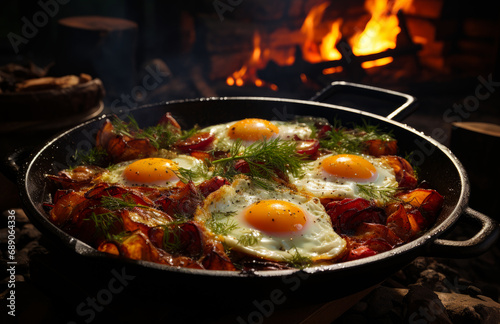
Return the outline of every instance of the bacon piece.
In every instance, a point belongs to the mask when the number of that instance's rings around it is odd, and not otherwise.
[[[378,157],[388,155],[393,155],[397,154],[398,147],[396,140],[388,141],[380,139],[375,139],[373,140],[369,140],[364,142],[365,149],[363,153]]]
[[[161,117],[158,123],[158,124],[165,125],[169,125],[173,126],[172,129],[174,132],[180,134],[181,132],[181,127],[174,117],[172,116],[170,112],[167,112],[166,114]]]
[[[390,165],[393,169],[395,173],[396,179],[398,182],[398,187],[403,188],[414,189],[417,185],[417,179],[415,175],[412,167],[410,163],[402,157],[396,156],[390,155],[392,156],[384,156],[382,159]]]
[[[403,204],[399,203],[395,203],[386,207],[387,219],[387,227],[391,229],[403,242],[407,242],[417,235],[421,229],[413,222],[408,218],[406,210]]]
[[[172,189],[170,193],[164,198],[157,201],[157,203],[161,205],[163,210],[170,215],[176,215],[178,214],[190,217],[192,217],[198,206],[202,206],[204,198],[203,195],[197,187],[190,180],[185,186]]]
[[[393,246],[401,245],[402,241],[390,228],[385,225],[381,224],[367,223],[363,223],[358,226],[354,237],[358,240],[362,240],[365,241],[373,239],[382,239]]]
[[[169,224],[152,228],[148,231],[148,236],[156,247],[166,250],[170,253],[183,255],[193,257],[199,257],[203,252],[203,245],[204,245],[202,232],[196,223],[190,222],[179,224]],[[165,243],[175,246],[175,251],[171,251]],[[167,233],[167,237],[165,237],[165,233]]]
[[[151,242],[144,233],[137,231],[129,236],[122,242],[105,241],[99,245],[98,250],[105,252],[109,251],[114,255],[117,251],[121,257],[137,260],[141,260],[164,264],[174,266],[178,266],[201,269],[201,266],[194,260],[188,257],[182,256],[175,257],[153,246]]]
[[[199,132],[184,140],[181,140],[175,143],[175,147],[179,150],[185,153],[195,151],[206,151],[210,149],[213,142],[215,138],[215,136],[209,132]]]
[[[72,214],[76,207],[82,203],[86,200],[83,194],[79,192],[71,191],[58,191],[56,194],[57,199],[54,203],[54,207],[50,212],[50,218],[53,223],[60,227],[69,222]]]
[[[57,176],[53,175],[47,175],[47,178],[59,184],[62,188],[67,189],[79,190],[92,184],[92,182],[103,170],[102,168],[95,166],[79,166],[70,171],[66,170],[60,171]]]
[[[318,151],[320,146],[320,142],[319,141],[315,139],[310,139],[312,140],[298,140],[296,141],[297,145],[297,150],[296,148],[297,153],[301,155],[305,155],[311,157],[315,155]]]
[[[220,270],[235,271],[236,269],[226,254],[222,245],[220,242],[209,241],[205,246],[204,252],[204,256],[201,261],[205,269],[216,270]]]
[[[422,215],[429,223],[433,223],[442,207],[444,200],[443,196],[438,193],[437,191],[429,189],[422,189],[418,188],[408,192],[399,194],[397,196],[398,198],[416,208],[420,211]]]
[[[214,177],[209,180],[207,180],[198,185],[198,187],[204,197],[206,197],[211,193],[217,190],[221,187],[225,185],[230,185],[230,182],[225,178],[219,176],[215,176],[217,177]]]
[[[96,147],[104,149],[107,153],[113,163],[132,160],[151,156],[157,150],[148,139],[137,139],[124,135],[118,135],[113,132],[114,128],[110,120],[106,120],[102,128],[98,131],[96,139]]]
[[[326,209],[332,220],[332,223],[335,229],[342,234],[351,233],[361,224],[365,222],[370,223],[385,223],[385,215],[382,209],[371,204],[368,200],[362,198],[350,199],[352,198],[347,198],[340,201],[335,201],[328,203]]]

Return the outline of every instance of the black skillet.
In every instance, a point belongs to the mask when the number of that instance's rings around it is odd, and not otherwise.
[[[495,242],[499,232],[498,225],[488,217],[468,207],[469,181],[462,165],[447,148],[431,138],[393,119],[403,119],[416,102],[413,97],[397,92],[361,85],[342,82],[336,82],[312,99],[323,102],[332,96],[343,96],[349,93],[361,99],[369,97],[395,103],[400,106],[386,118],[351,108],[317,102],[285,99],[247,97],[237,98],[212,98],[169,102],[140,107],[126,111],[117,112],[122,118],[131,113],[141,127],[154,125],[165,112],[171,112],[183,127],[189,128],[195,125],[206,126],[251,117],[270,119],[290,119],[297,115],[324,117],[328,119],[339,118],[345,124],[366,122],[379,125],[383,130],[392,130],[402,154],[413,152],[420,170],[419,177],[426,180],[445,197],[444,207],[434,226],[418,239],[387,252],[363,259],[328,266],[298,270],[262,271],[249,273],[199,270],[170,267],[143,261],[123,260],[98,251],[81,241],[65,233],[48,221],[43,203],[51,201],[52,185],[45,179],[45,174],[55,174],[70,163],[75,150],[89,149],[94,143],[95,134],[108,116],[102,116],[83,123],[56,136],[34,151],[19,172],[18,181],[23,208],[34,224],[45,234],[84,258],[84,262],[100,264],[124,265],[146,280],[158,284],[168,284],[169,289],[192,287],[215,293],[231,290],[260,292],[274,288],[278,289],[307,291],[329,299],[348,295],[379,283],[420,255],[458,258],[476,256],[486,251]],[[444,233],[449,231],[461,216],[465,219],[480,225],[480,229],[471,239],[464,241],[453,241],[442,239]]]

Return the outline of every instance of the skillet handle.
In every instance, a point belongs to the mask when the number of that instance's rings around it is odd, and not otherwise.
[[[342,81],[335,81],[314,96],[310,100],[319,102],[336,103],[335,97],[340,97],[351,96],[355,102],[362,102],[361,107],[353,107],[352,100],[347,100],[347,104],[341,101],[339,105],[362,110],[366,110],[366,106],[374,106],[374,113],[379,114],[380,109],[386,109],[387,104],[390,103],[398,107],[385,117],[396,121],[402,121],[412,113],[417,107],[417,102],[416,98],[410,95],[399,92],[371,86]]]
[[[473,221],[481,225],[481,229],[470,239],[462,241],[456,241],[444,239],[436,239],[433,243],[428,246],[428,256],[450,258],[466,258],[475,257],[485,252],[493,245],[500,235],[500,228],[497,222],[485,215],[477,211],[470,208],[468,208],[464,211],[465,221]]]
[[[0,161],[0,172],[8,178],[11,182],[16,182],[17,177],[21,167],[22,163],[27,160],[28,157],[32,150],[32,147],[20,147],[10,152],[4,157],[2,157],[2,161]]]

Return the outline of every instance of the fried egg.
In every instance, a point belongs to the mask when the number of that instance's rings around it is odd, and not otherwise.
[[[109,171],[103,174],[102,179],[105,183],[120,184],[127,186],[173,187],[180,181],[177,171],[181,168],[192,170],[201,166],[202,162],[195,158],[185,155],[180,155],[171,159],[157,157],[153,157],[120,163],[115,166]]]
[[[254,118],[248,118],[242,120],[211,126],[204,129],[201,131],[209,132],[215,136],[219,147],[229,146],[237,140],[241,140],[243,145],[247,146],[259,140],[270,140],[278,138],[282,140],[292,140],[296,135],[301,139],[309,139],[312,134],[312,130],[305,123],[277,121],[269,121],[264,119]]]
[[[319,198],[331,198],[338,199],[359,197],[359,189],[358,185],[370,185],[379,188],[397,188],[398,184],[395,177],[393,169],[382,160],[374,157],[349,154],[330,154],[322,157],[312,162],[308,163],[304,166],[304,177],[297,179],[293,179],[293,183],[297,186],[298,189],[306,191]]]
[[[208,196],[202,208],[197,211],[195,218],[198,222],[203,223],[209,232],[233,250],[262,259],[281,262],[288,262],[298,256],[310,259],[312,261],[331,260],[341,256],[346,247],[346,241],[334,232],[330,219],[319,199],[287,189],[277,189],[270,191],[253,185],[249,179],[236,179],[232,185],[223,186],[217,191]]]

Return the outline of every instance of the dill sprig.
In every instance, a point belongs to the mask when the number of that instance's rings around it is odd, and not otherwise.
[[[226,213],[219,212],[215,213],[212,213],[212,217],[206,222],[206,226],[216,235],[228,235],[232,231],[239,227],[237,223],[233,218],[229,217],[232,213]]]
[[[301,255],[296,247],[294,247],[291,249],[287,252],[291,255],[290,258],[285,258],[284,262],[286,262],[294,268],[303,269],[311,266],[313,262],[311,258],[307,257]],[[295,252],[292,252],[292,250],[293,249],[295,249]]]
[[[365,185],[361,184],[357,184],[358,189],[360,197],[364,198],[368,200],[374,200],[386,203],[396,199],[394,196],[398,189],[393,187],[377,187],[371,184],[367,184]]]
[[[170,149],[177,141],[185,139],[193,135],[198,131],[198,127],[196,126],[192,129],[179,132],[179,130],[174,126],[170,124],[159,124],[142,129],[139,126],[136,120],[130,115],[128,117],[128,122],[123,121],[116,117],[112,121],[115,133],[137,139],[146,139],[157,149]]]
[[[123,224],[122,218],[115,214],[111,212],[97,214],[93,212],[86,220],[90,220],[94,223],[97,233],[104,235],[108,239],[112,238],[110,232],[112,228],[117,226],[117,224]]]
[[[132,208],[136,207],[141,208],[151,208],[151,207],[144,205],[138,204],[134,202],[128,201],[126,199],[127,194],[123,194],[121,198],[117,197],[109,196],[103,196],[101,199],[101,203],[103,207],[112,211],[127,208]]]
[[[183,231],[182,230],[175,221],[166,225],[162,225],[163,233],[163,238],[162,245],[164,250],[172,254],[179,253],[182,247],[182,243],[179,231]]]
[[[261,240],[262,236],[262,234],[257,232],[248,232],[250,233],[245,233],[238,238],[238,244],[242,245],[243,246],[252,246],[256,244]]]
[[[127,239],[131,234],[131,232],[127,231],[122,231],[122,232],[115,234],[110,234],[108,233],[107,239],[121,243]]]
[[[296,154],[296,144],[292,141],[282,141],[278,139],[258,141],[247,147],[243,146],[241,141],[236,141],[232,146],[230,150],[229,157],[213,161],[212,164],[216,166],[216,174],[226,177],[231,178],[238,173],[234,168],[235,161],[243,160],[248,164],[249,170],[249,175],[254,178],[260,178],[270,180],[279,176],[279,172],[292,174],[295,177],[301,177],[303,173],[301,166],[305,161],[302,157]]]
[[[72,158],[75,161],[75,165],[103,165],[108,155],[105,149],[101,147],[95,147],[85,152],[76,150]]]
[[[379,139],[385,141],[392,141],[393,139],[392,131],[384,132],[377,126],[368,124],[364,119],[362,125],[353,124],[351,129],[345,128],[339,120],[335,119],[333,125],[333,129],[325,134],[325,138],[320,141],[321,146],[327,149],[341,153],[361,153],[365,148],[365,142],[371,140]]]
[[[177,176],[183,183],[187,183],[190,181],[196,181],[201,179],[203,180],[207,180],[211,178],[210,174],[209,174],[207,169],[204,165],[200,165],[196,167],[191,169],[188,169],[180,167],[176,170],[174,172]]]

